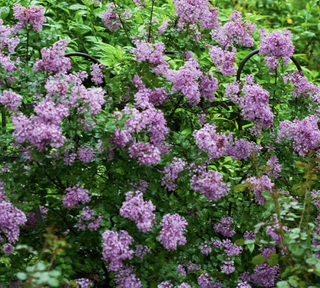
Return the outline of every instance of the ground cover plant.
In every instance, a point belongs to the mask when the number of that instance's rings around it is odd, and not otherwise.
[[[140,287],[181,288],[320,287],[320,236],[319,219],[320,199],[319,172],[320,158],[319,141],[320,87],[318,81],[318,0],[304,10],[294,8],[294,2],[269,1],[238,3],[233,1],[183,0],[162,1],[158,0],[84,1],[7,1],[0,7],[0,88],[1,130],[0,153],[0,286],[5,287],[109,287],[136,288]],[[240,65],[245,57],[257,49],[256,53]],[[83,56],[71,52],[88,53]]]

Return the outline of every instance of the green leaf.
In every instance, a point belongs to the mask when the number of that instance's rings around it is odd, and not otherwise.
[[[280,288],[290,288],[290,285],[285,281],[281,281],[277,283],[277,287]]]
[[[265,257],[261,255],[256,255],[258,256],[253,257],[251,262],[256,265],[262,264],[266,262],[266,258]]]
[[[69,9],[72,10],[86,10],[86,6],[79,4],[74,4],[70,6]]]
[[[0,10],[0,18],[4,20],[9,14],[10,12],[10,8],[8,7],[1,7]]]
[[[18,279],[22,280],[26,280],[27,278],[27,274],[23,272],[18,272],[16,275]]]

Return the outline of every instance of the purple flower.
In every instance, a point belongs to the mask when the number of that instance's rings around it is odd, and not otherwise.
[[[3,245],[2,250],[4,253],[4,254],[9,255],[11,255],[14,251],[14,247],[9,243],[7,243]]]
[[[236,160],[240,160],[244,159],[248,157],[253,153],[258,151],[260,146],[253,142],[246,139],[240,139],[238,140],[233,141],[235,142],[230,143],[225,152],[225,154],[232,157],[232,159]]]
[[[231,217],[228,217],[224,216],[220,221],[214,224],[214,230],[219,233],[226,237],[230,237],[229,238],[236,234],[235,230],[232,229],[231,226],[233,223],[233,221]]]
[[[184,245],[188,242],[187,241],[184,235],[185,229],[188,224],[188,223],[185,218],[181,216],[178,214],[166,214],[163,218],[160,224],[162,227],[160,234],[159,240],[160,242],[166,249],[171,250],[175,250],[177,249],[177,245]]]
[[[282,165],[280,163],[279,165],[278,158],[276,156],[271,156],[267,162],[267,166],[270,166],[271,168],[266,170],[265,172],[269,175],[275,177],[273,178],[277,178],[281,175],[278,174],[280,173],[282,169]]]
[[[227,239],[222,241],[224,247],[224,251],[228,256],[232,256],[233,255],[238,256],[242,251],[242,247],[238,246],[234,243],[232,243],[230,239]]]
[[[251,285],[248,283],[244,281],[240,281],[236,287],[237,288],[251,288]]]
[[[75,186],[66,189],[67,194],[64,196],[62,198],[63,205],[67,208],[72,208],[81,203],[84,204],[89,202],[90,200],[89,192],[88,190],[83,188],[79,185],[75,185]]]
[[[102,16],[102,21],[107,28],[111,31],[115,31],[119,29],[121,26],[122,25],[118,15],[115,9],[115,5],[113,3],[109,3],[108,5],[108,9],[106,10]]]
[[[132,267],[125,267],[119,271],[118,270],[114,279],[115,283],[117,284],[117,288],[138,288],[142,287],[141,281],[137,278]]]
[[[129,245],[131,245],[134,239],[129,235],[127,231],[121,230],[119,233],[111,230],[107,230],[102,234],[103,242],[103,250],[102,254],[104,259],[108,262],[108,269],[111,271],[116,272],[120,270],[123,266],[122,262],[126,259],[131,259],[134,255],[134,251],[130,249]]]
[[[223,261],[224,265],[219,268],[224,272],[224,273],[228,275],[234,272],[235,270],[234,263],[235,262],[231,260],[230,260]]]
[[[263,287],[274,287],[276,283],[276,281],[279,277],[280,268],[279,265],[274,266],[270,266],[266,263],[263,263],[256,266],[253,273],[251,277],[252,281],[256,284]]]
[[[140,244],[136,246],[135,255],[136,256],[140,258],[142,260],[145,255],[151,253],[151,250],[146,246]]]
[[[91,162],[94,158],[95,157],[95,153],[93,149],[90,147],[83,147],[78,149],[78,154],[79,160],[83,162],[83,163],[87,163]]]
[[[244,239],[247,240],[255,240],[256,238],[256,234],[252,231],[245,231],[244,235],[243,236]]]
[[[131,158],[134,158],[138,160],[138,162],[146,166],[151,166],[149,165],[157,164],[161,159],[160,152],[158,148],[148,143],[142,142],[137,142],[139,143],[135,143],[130,146],[128,151]]]
[[[98,215],[96,219],[90,223],[88,225],[88,229],[92,231],[95,231],[99,229],[100,227],[100,223],[102,220],[103,219],[101,215]]]
[[[200,249],[201,253],[205,255],[209,255],[212,251],[212,248],[207,244],[209,243],[205,242],[201,244]]]
[[[255,201],[261,205],[264,205],[265,203],[265,199],[261,194],[262,191],[266,190],[272,192],[274,185],[268,176],[263,175],[263,176],[259,178],[255,177],[248,178],[246,181],[247,186],[249,190],[254,192],[255,196]]]
[[[94,212],[90,207],[86,206],[86,207],[82,209],[81,214],[82,219],[87,220],[91,220],[93,217],[94,216]]]
[[[12,111],[16,111],[20,106],[22,101],[22,96],[19,95],[11,91],[3,91],[1,96],[0,94],[0,103],[2,103],[6,109],[8,109]]]
[[[186,271],[184,267],[182,266],[184,265],[179,264],[177,267],[178,272],[183,276],[186,276]]]
[[[164,169],[163,173],[165,174],[161,181],[161,185],[165,187],[168,191],[174,191],[176,186],[176,183],[175,183],[178,178],[178,174],[183,171],[187,164],[184,160],[180,159],[181,158],[174,157],[173,160],[170,165],[166,166]]]
[[[172,281],[164,281],[166,282],[162,282],[162,283],[158,285],[158,288],[172,288],[173,286],[171,282]]]
[[[143,232],[149,232],[151,229],[155,221],[155,216],[154,212],[156,208],[151,201],[144,201],[142,193],[138,191],[134,196],[134,192],[130,192],[126,193],[126,200],[120,209],[120,215],[133,221],[136,222],[138,228]]]
[[[225,50],[218,46],[212,46],[209,51],[209,55],[210,55],[216,67],[217,71],[222,73],[225,76],[231,76],[235,75],[236,71],[234,64],[235,61],[236,63],[236,56],[233,50],[232,52]]]
[[[21,5],[17,3],[15,3],[13,7],[14,15],[15,19],[19,21],[17,25],[20,31],[21,28],[30,24],[33,26],[33,30],[36,31],[41,31],[42,29],[43,23],[46,22],[46,18],[44,16],[45,9],[41,6],[31,6],[28,8],[24,7]]]
[[[208,99],[209,102],[212,102],[215,98],[215,92],[217,91],[218,87],[218,80],[213,76],[211,72],[209,72],[209,73],[203,76],[201,80],[200,88],[200,92],[201,96],[207,99]]]
[[[102,84],[103,82],[104,76],[102,72],[102,69],[105,67],[101,64],[95,63],[96,64],[92,64],[91,67],[92,71],[91,72],[92,80],[95,85]]]

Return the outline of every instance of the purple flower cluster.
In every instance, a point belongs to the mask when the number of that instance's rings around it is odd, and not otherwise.
[[[261,41],[259,49],[259,55],[265,55],[265,62],[271,72],[275,70],[279,67],[278,57],[284,57],[283,60],[284,64],[288,64],[289,58],[293,56],[294,49],[294,45],[292,43],[292,34],[290,30],[284,29],[281,31],[273,31],[272,33],[268,33],[264,30],[260,30]]]
[[[17,36],[13,37],[9,37],[13,34],[14,34],[13,28],[9,27],[11,26],[3,25],[3,21],[4,20],[0,19],[0,48],[3,48],[0,50],[2,50],[6,47],[7,47],[9,52],[14,53],[15,49],[19,43],[20,41],[20,40]],[[0,54],[0,59],[2,56],[2,54]],[[1,59],[0,61],[1,63]]]
[[[89,192],[88,190],[83,188],[79,185],[76,185],[72,187],[66,189],[67,194],[66,195],[62,197],[62,201],[63,205],[67,208],[72,208],[81,203],[84,204],[89,202],[90,200]]]
[[[115,31],[119,29],[121,26],[122,25],[118,14],[117,13],[115,9],[115,5],[113,3],[109,3],[108,5],[108,9],[106,10],[102,16],[102,21],[107,28],[111,31]]]
[[[116,129],[113,135],[110,139],[110,144],[111,142],[114,147],[124,148],[133,138],[128,130]]]
[[[169,69],[166,75],[167,80],[173,83],[173,89],[172,87],[173,92],[181,92],[185,96],[187,100],[190,105],[197,105],[200,101],[200,91],[199,84],[197,80],[203,75],[202,71],[198,69],[199,65],[198,61],[193,58],[189,58],[186,62],[179,70],[175,70]]]
[[[0,94],[0,103],[2,103],[6,109],[8,109],[12,111],[16,111],[20,106],[22,101],[22,96],[19,95],[14,92],[10,91],[4,91],[3,91],[1,96]]]
[[[174,158],[170,165],[166,166],[164,169],[163,173],[165,174],[161,181],[161,185],[165,187],[168,191],[174,191],[176,186],[176,181],[178,178],[178,174],[184,170],[187,164],[186,161],[176,157],[174,157]]]
[[[173,0],[174,5],[176,13],[179,17],[178,28],[182,29],[185,23],[192,24],[199,22],[201,28],[212,29],[217,28],[219,24],[218,19],[219,14],[218,9],[209,5],[209,0]]]
[[[27,221],[27,218],[25,214],[20,210],[13,206],[10,202],[5,201],[1,201],[3,202],[0,202],[0,231],[2,231],[7,238],[8,242],[13,243],[17,242],[19,237],[20,231],[20,226],[24,225]]]
[[[6,184],[4,182],[0,180],[0,203],[5,200],[6,195],[5,193],[4,188]]]
[[[233,13],[229,17],[229,21],[223,26],[218,28],[217,31],[213,31],[211,34],[213,38],[223,46],[227,47],[230,45],[238,44],[247,47],[252,47],[254,43],[254,40],[251,34],[256,30],[256,25],[246,20],[242,23],[242,17],[241,12],[237,11],[233,11]]]
[[[233,141],[235,142],[230,143],[225,152],[225,154],[232,157],[232,159],[237,160],[242,160],[248,157],[253,153],[258,152],[260,146],[253,142],[246,139],[241,139],[237,140]]]
[[[164,281],[166,282],[162,282],[162,283],[158,285],[158,288],[172,288],[173,286],[172,282],[170,281]]]
[[[248,282],[244,281],[240,281],[240,283],[239,281],[236,287],[237,288],[252,288],[252,287]]]
[[[160,232],[159,242],[167,249],[170,250],[175,250],[177,249],[177,245],[184,245],[188,242],[187,241],[184,235],[186,226],[188,225],[188,223],[185,218],[181,216],[178,214],[166,214],[163,218],[160,224],[162,228]]]
[[[233,223],[233,221],[231,217],[228,217],[224,216],[219,222],[215,223],[213,227],[215,231],[221,234],[226,237],[230,237],[229,238],[236,234],[235,230],[231,228],[231,226]]]
[[[282,165],[280,164],[279,163],[278,158],[275,156],[273,156],[269,158],[267,162],[267,166],[269,166],[268,168],[270,167],[270,169],[268,169],[265,171],[266,173],[267,174],[275,178],[277,178],[281,175],[278,173],[280,173],[282,169]]]
[[[129,245],[131,245],[134,239],[129,235],[127,231],[121,230],[119,233],[111,230],[107,230],[102,234],[103,242],[103,252],[102,252],[104,260],[108,261],[108,269],[111,271],[116,272],[120,270],[123,266],[122,262],[126,259],[131,259],[134,255],[134,251],[130,249]],[[130,287],[132,286],[127,286]]]
[[[15,29],[16,31],[30,24],[33,26],[33,30],[36,31],[41,31],[42,29],[43,23],[46,22],[46,18],[44,16],[45,9],[41,6],[31,6],[28,8],[24,7],[21,5],[17,3],[15,3],[13,7],[14,15],[15,19],[19,21],[16,25]]]
[[[138,229],[144,232],[149,232],[151,229],[155,221],[155,216],[154,212],[156,208],[151,201],[144,201],[142,192],[137,191],[135,196],[134,192],[130,192],[126,193],[126,200],[120,209],[120,215],[133,221],[136,222]]]
[[[224,261],[223,262],[224,265],[219,268],[224,272],[224,273],[228,275],[234,272],[235,270],[234,261],[229,259]]]
[[[145,255],[151,253],[151,250],[146,246],[140,244],[136,246],[135,255],[135,256],[140,258],[142,260]]]
[[[76,287],[81,288],[90,288],[92,283],[89,279],[85,278],[78,278],[80,279],[76,279],[72,281],[76,282],[78,286]],[[68,285],[64,287],[67,288],[71,288],[75,286]]]
[[[279,265],[274,266],[270,266],[266,263],[262,264],[260,264],[256,266],[253,273],[251,277],[251,280],[256,284],[263,287],[273,287],[276,285],[276,281],[279,277],[280,268]]]
[[[61,74],[71,69],[71,62],[69,58],[65,57],[64,58],[65,51],[67,44],[66,40],[59,40],[58,42],[54,43],[52,47],[50,48],[43,48],[41,51],[42,60],[37,60],[34,65],[34,69],[37,71],[42,71],[57,73]]]
[[[235,51],[231,51],[223,50],[221,47],[217,46],[212,46],[209,51],[209,55],[210,55],[216,67],[217,71],[222,73],[225,76],[231,76],[235,75],[236,71],[234,64],[236,62],[236,58]]]
[[[131,145],[128,150],[129,154],[130,157],[138,160],[139,163],[143,165],[148,166],[155,164],[157,164],[161,159],[161,154],[158,148],[151,144],[144,142],[138,142]]]
[[[216,126],[213,124],[205,124],[203,128],[194,131],[193,135],[196,141],[196,145],[201,149],[207,152],[210,159],[215,158],[220,158],[225,152],[229,144],[230,138],[230,136],[226,134],[216,132]]]
[[[247,179],[246,181],[246,185],[250,191],[254,192],[255,196],[255,201],[261,205],[264,205],[265,203],[265,198],[261,195],[262,191],[266,190],[272,192],[274,185],[268,176],[263,175],[263,176],[259,178],[257,177],[252,177]]]
[[[95,154],[94,150],[90,147],[82,147],[78,149],[78,156],[80,161],[84,163],[89,163],[94,159],[95,155]]]
[[[201,79],[200,88],[200,92],[201,96],[211,102],[215,99],[215,92],[217,91],[218,87],[218,80],[213,76],[211,72],[207,73],[209,74],[204,75]]]
[[[142,283],[141,282],[136,276],[132,267],[124,267],[124,268],[117,272],[115,277],[114,280],[117,285],[117,288],[138,288],[142,287]]]
[[[178,286],[176,287],[179,288],[192,288],[192,286],[187,283],[183,283]]]
[[[157,74],[164,74],[167,70],[169,66],[166,62],[164,57],[165,47],[163,43],[162,42],[158,42],[154,44],[149,43],[143,40],[139,40],[135,41],[136,48],[133,48],[131,52],[132,53],[136,56],[136,61],[141,62],[145,61],[152,65],[153,65],[157,66],[153,68],[152,71]]]
[[[14,251],[14,247],[9,243],[7,243],[3,245],[2,249],[3,253],[7,255],[11,255]]]
[[[91,74],[92,80],[95,85],[98,85],[103,83],[104,76],[102,72],[102,69],[105,67],[101,64],[96,63],[91,65],[91,70],[92,68]]]
[[[222,174],[216,171],[212,170],[211,170],[207,172],[203,172],[197,176],[195,175],[191,178],[190,183],[191,188],[196,191],[198,191],[202,194],[205,195],[208,200],[212,200],[216,201],[220,199],[222,197],[227,195],[228,193],[229,188],[227,184],[223,182],[223,178]]]
[[[228,256],[232,256],[233,255],[238,256],[242,251],[242,247],[239,246],[234,243],[232,243],[230,239],[226,239],[222,241],[222,243],[224,247],[224,251]]]
[[[280,140],[284,138],[293,141],[293,148],[299,155],[304,156],[309,152],[313,150],[318,149],[320,140],[320,132],[318,126],[319,121],[317,116],[313,115],[305,118],[301,120],[296,119],[292,122],[287,120],[279,123],[280,130],[278,132],[278,139]]]

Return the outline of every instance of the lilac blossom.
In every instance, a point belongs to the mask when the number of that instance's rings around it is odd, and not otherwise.
[[[252,287],[248,282],[244,281],[239,281],[236,287],[237,288],[251,288]]]
[[[122,25],[118,15],[116,11],[115,6],[113,3],[109,3],[108,5],[108,9],[106,10],[102,16],[102,21],[107,28],[111,31],[117,31]]]
[[[162,228],[160,232],[159,242],[167,249],[170,250],[175,250],[177,249],[177,245],[184,245],[188,242],[187,241],[184,235],[186,226],[188,225],[188,223],[185,218],[181,216],[178,214],[166,214],[163,218],[160,224]]]
[[[231,228],[231,226],[233,223],[233,221],[231,217],[228,217],[224,216],[220,221],[214,224],[214,230],[219,233],[226,237],[230,238],[231,237],[236,234],[235,230]]]
[[[273,31],[272,33],[268,33],[264,30],[260,30],[261,41],[259,49],[259,54],[266,56],[265,61],[271,72],[275,70],[279,67],[278,57],[284,57],[284,63],[287,64],[286,58],[289,58],[293,56],[294,49],[294,45],[292,43],[292,34],[290,30],[284,29],[281,31]]]
[[[15,49],[19,43],[20,41],[19,37],[15,36],[16,37],[12,37],[10,36],[14,34],[14,29],[7,25],[3,25],[3,21],[4,20],[0,19],[0,48],[4,49],[6,47],[9,49],[7,50],[11,53],[14,53]]]
[[[92,231],[95,231],[99,229],[100,228],[100,224],[103,218],[101,215],[98,215],[96,219],[90,223],[88,225],[88,229]]]
[[[255,235],[254,231],[245,231],[243,237],[245,240],[255,240],[256,238],[256,233]]]
[[[94,212],[90,207],[86,206],[86,207],[82,209],[81,214],[82,219],[87,220],[87,221],[92,219],[94,215]]]
[[[176,287],[179,288],[192,288],[192,286],[187,283],[183,283],[178,286]]]
[[[102,84],[104,79],[104,75],[103,75],[102,71],[104,67],[102,64],[96,63],[94,64],[91,65],[92,72],[91,70],[91,75],[93,83],[96,85]]]
[[[0,103],[2,103],[6,109],[8,109],[12,111],[16,111],[20,106],[22,101],[22,96],[21,96],[14,92],[10,91],[4,91],[3,91],[1,96],[0,94]]]
[[[253,142],[246,139],[240,139],[239,140],[235,140],[235,141],[230,143],[225,152],[225,154],[232,157],[232,159],[237,160],[241,160],[245,159],[251,155],[251,154],[259,151],[260,146]]]
[[[276,156],[272,156],[268,159],[267,164],[267,166],[269,166],[267,170],[265,171],[266,173],[267,174],[275,178],[277,178],[281,175],[278,173],[280,173],[282,169],[282,165],[280,164],[279,163],[278,158]]]
[[[224,265],[220,267],[220,268],[224,273],[228,275],[234,272],[235,271],[234,262],[233,260],[227,260],[223,261],[223,263]]]
[[[124,148],[133,138],[128,130],[126,130],[116,129],[113,135],[110,139],[110,143],[112,143],[114,147]]]
[[[200,249],[201,253],[205,255],[209,255],[212,251],[212,249],[207,242],[205,242],[201,244]]]
[[[226,239],[222,241],[224,247],[224,251],[228,256],[232,256],[233,255],[238,256],[242,251],[242,247],[238,246],[234,243],[232,243],[230,239]]]
[[[170,281],[165,281],[161,283],[158,285],[158,288],[172,288],[173,286],[172,282]]]
[[[127,287],[134,288],[138,288],[142,287],[141,281],[138,279],[134,273],[134,269],[131,267],[126,267],[128,266],[125,267],[119,271],[118,270],[114,279],[115,283],[117,284],[117,288],[129,288]]]
[[[134,196],[134,192],[130,192],[126,193],[126,197],[125,201],[120,209],[120,215],[135,222],[136,222],[138,228],[143,232],[149,232],[154,224],[155,220],[155,216],[154,212],[156,208],[151,201],[144,201],[142,192],[137,191]]]
[[[222,73],[225,76],[231,76],[235,75],[236,71],[234,64],[236,62],[236,58],[235,51],[231,51],[223,50],[221,47],[217,46],[212,46],[209,51],[209,55],[210,55],[215,65],[217,71]]]
[[[95,155],[95,154],[94,150],[90,147],[82,147],[78,149],[78,156],[80,161],[84,163],[88,163],[92,161],[94,159]]]
[[[102,234],[103,242],[103,250],[102,254],[104,259],[108,262],[108,269],[111,271],[116,272],[120,270],[123,266],[122,262],[126,259],[131,259],[134,255],[134,251],[130,249],[129,245],[133,244],[133,238],[129,235],[127,231],[123,230],[119,232],[108,230]]]
[[[30,24],[33,26],[33,30],[36,31],[41,31],[42,29],[43,23],[46,22],[46,18],[44,16],[45,9],[41,6],[31,6],[27,8],[17,3],[15,3],[13,7],[14,14],[13,14],[15,19],[19,21],[17,25],[20,31],[20,29]]]
[[[62,201],[63,205],[67,208],[72,208],[76,206],[81,203],[84,204],[89,202],[90,200],[89,192],[88,190],[83,188],[79,185],[76,185],[72,187],[66,189],[67,194],[66,195],[62,197]]]
[[[195,175],[191,178],[190,183],[191,188],[196,191],[197,191],[202,194],[208,198],[208,200],[212,200],[216,201],[220,199],[222,197],[227,195],[228,193],[229,188],[227,184],[223,182],[223,178],[222,174],[216,171],[212,170],[209,170],[211,171],[201,173],[201,174],[197,176]]]
[[[184,267],[182,266],[184,265],[179,264],[177,267],[178,272],[183,276],[186,276],[186,271]]]
[[[19,237],[20,231],[20,226],[24,225],[27,221],[27,218],[25,214],[20,210],[13,206],[10,202],[5,201],[1,201],[3,202],[0,202],[0,231],[6,236],[9,243],[13,243],[17,242]]]
[[[201,79],[200,89],[200,93],[202,97],[207,99],[210,103],[211,102],[215,99],[215,92],[217,91],[218,87],[218,80],[213,76],[211,72],[207,73],[209,74],[203,76]]]
[[[170,19],[165,19],[167,20],[164,20],[161,24],[158,29],[158,34],[161,35],[168,29],[168,24],[170,23]]]
[[[190,105],[197,105],[200,101],[200,91],[199,84],[197,81],[202,75],[202,71],[198,69],[199,65],[198,61],[194,58],[190,58],[179,70],[173,70],[169,69],[166,75],[167,80],[173,83],[172,92],[180,92],[186,97],[187,101]]]
[[[246,181],[246,185],[250,191],[254,192],[255,197],[255,201],[261,205],[264,205],[265,203],[265,198],[261,195],[262,191],[266,190],[272,192],[273,190],[274,185],[268,176],[264,175],[263,176],[259,178],[257,177],[252,177],[247,179]]]
[[[3,245],[2,250],[4,253],[4,254],[9,255],[11,255],[14,251],[14,247],[9,243],[7,243]]]
[[[0,51],[0,63],[2,66],[3,70],[8,71],[6,72],[11,72],[17,70],[17,66],[16,65],[20,62],[20,58],[19,57],[14,61],[11,60],[10,56],[7,56],[3,54],[1,50]]]
[[[229,144],[230,138],[230,136],[226,134],[216,132],[216,126],[213,124],[205,124],[203,128],[193,131],[193,135],[196,141],[196,145],[201,149],[207,152],[210,159],[215,158],[220,158],[225,152]]]
[[[165,167],[163,172],[164,176],[161,181],[161,185],[165,187],[168,191],[174,191],[176,186],[176,181],[178,178],[178,174],[184,170],[187,164],[186,161],[176,157],[174,157],[170,165],[169,165]]]
[[[139,163],[143,165],[148,166],[155,164],[157,164],[161,159],[161,157],[159,149],[153,145],[143,142],[138,142],[131,145],[128,150],[129,154],[130,157],[138,160]]]
[[[270,266],[266,263],[264,263],[256,266],[253,273],[251,277],[252,281],[256,284],[263,287],[273,287],[276,285],[276,281],[279,277],[280,268],[279,265],[274,266]]]
[[[151,250],[147,247],[149,246],[145,246],[140,244],[136,246],[135,255],[135,256],[139,257],[142,261],[143,257],[147,254],[150,254],[151,252]]]

